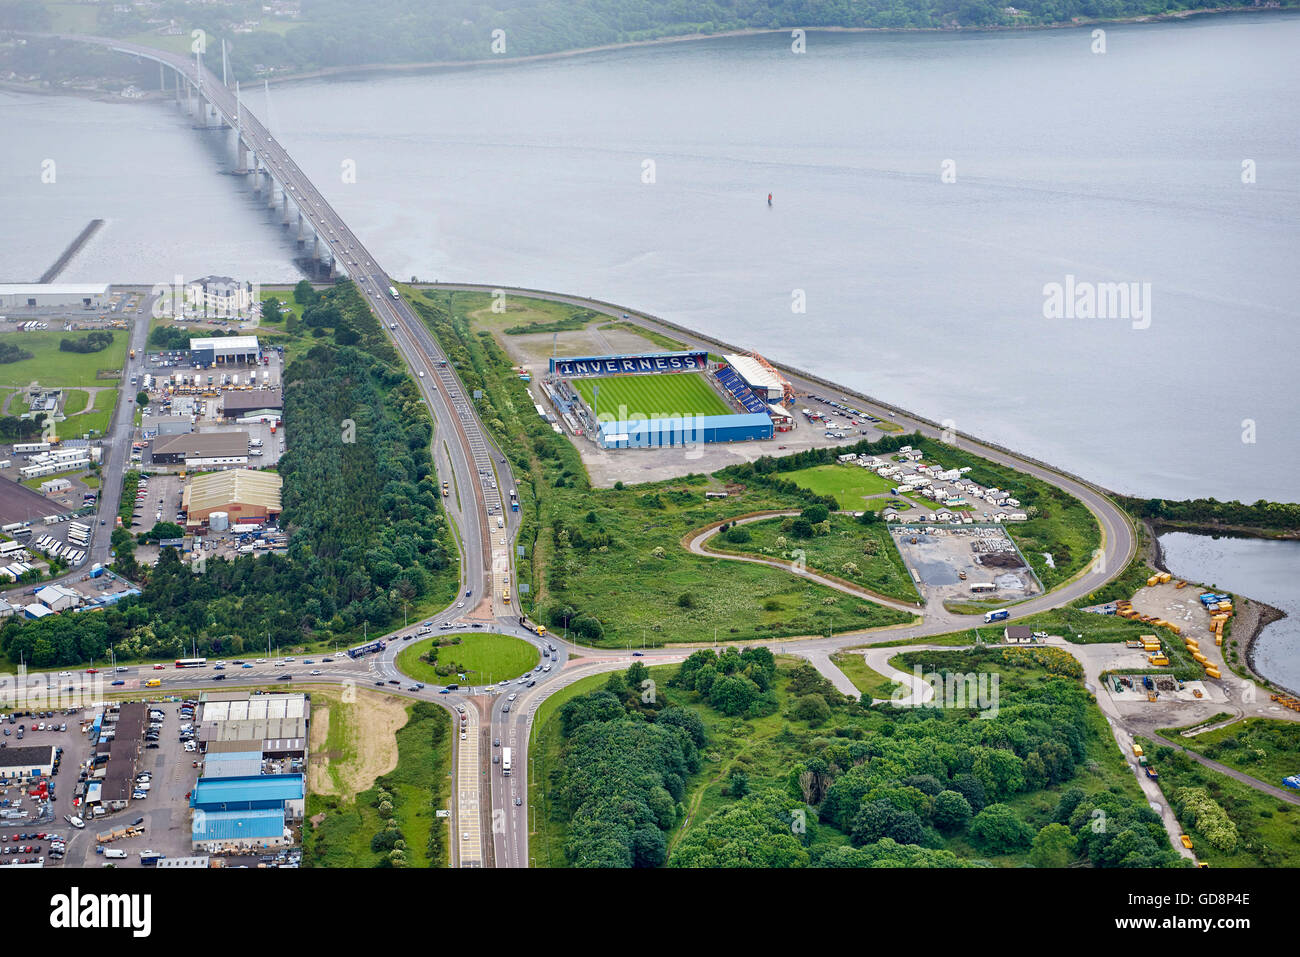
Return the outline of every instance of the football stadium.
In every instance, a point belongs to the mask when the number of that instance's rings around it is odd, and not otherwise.
[[[543,387],[550,402],[559,413],[558,420],[538,404],[538,413],[548,418],[558,433],[562,422],[574,436],[584,436],[604,449],[651,448],[770,439],[775,431],[793,429],[794,421],[783,404],[794,400],[788,385],[767,363],[755,356],[729,356],[725,362],[711,362],[706,351],[688,351],[604,356],[552,357]],[[751,387],[750,379],[762,379]]]

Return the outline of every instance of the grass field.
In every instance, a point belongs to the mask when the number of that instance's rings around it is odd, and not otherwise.
[[[849,679],[864,697],[889,700],[896,684],[894,680],[883,675],[868,666],[861,653],[842,652],[833,655],[832,660]]]
[[[801,540],[781,530],[787,520],[779,517],[748,523],[742,527],[750,533],[750,541],[739,544],[729,542],[724,535],[715,535],[706,541],[710,551],[755,555],[772,559],[792,561],[797,557],[795,550],[801,550],[808,569],[832,575],[881,595],[907,602],[918,602],[920,597],[903,562],[893,539],[884,523],[864,525],[844,515],[830,515],[831,534]]]
[[[699,373],[676,373],[672,374],[604,377],[572,380],[575,388],[590,408],[596,405],[595,387],[599,386],[599,407],[601,412],[625,417],[619,410],[625,406],[627,418],[664,418],[694,414],[703,415],[727,415],[733,413]]]
[[[59,424],[60,434],[78,437],[93,430],[101,434],[107,431],[112,412],[117,400],[117,390],[112,388],[106,388],[96,393],[93,410],[87,410],[75,415],[69,416],[65,422]]]
[[[819,494],[833,496],[844,510],[862,511],[866,510],[879,511],[885,507],[888,500],[897,499],[910,502],[928,510],[935,508],[935,504],[918,497],[892,496],[888,498],[868,498],[868,496],[888,495],[895,482],[860,467],[834,464],[815,466],[785,473],[781,477]]]
[[[448,644],[438,648],[437,660],[439,664],[455,664],[471,683],[493,682],[518,677],[538,664],[539,654],[535,647],[520,639],[502,635],[486,634],[447,635],[414,643],[400,652],[396,661],[401,671],[429,684],[444,684],[456,681],[455,676],[439,676],[433,665],[420,659],[422,655],[431,652],[437,641],[449,641],[456,636],[462,640],[457,644]]]
[[[46,387],[81,387],[109,384],[102,380],[97,381],[97,371],[104,369],[120,373],[124,365],[128,336],[125,331],[113,331],[114,343],[103,351],[90,353],[65,352],[59,349],[60,340],[67,338],[83,338],[85,334],[64,332],[60,329],[34,332],[6,334],[4,340],[33,354],[33,358],[11,363],[0,364],[0,385],[24,387],[35,381]]]
[[[80,389],[65,390],[63,405],[63,412],[66,417],[82,412],[87,406],[89,399],[89,392]]]
[[[1300,772],[1300,726],[1293,722],[1260,718],[1248,718],[1222,728],[1190,737],[1181,737],[1181,728],[1158,730],[1160,735],[1182,746],[1273,786],[1282,787],[1283,778]]]

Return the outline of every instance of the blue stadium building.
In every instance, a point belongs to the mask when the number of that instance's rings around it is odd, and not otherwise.
[[[663,419],[636,419],[602,422],[599,426],[598,445],[608,449],[633,448],[654,448],[743,441],[773,438],[774,428],[771,416],[760,413],[715,416],[691,416]]]

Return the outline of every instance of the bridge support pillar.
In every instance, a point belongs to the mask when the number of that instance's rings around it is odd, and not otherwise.
[[[275,205],[275,182],[268,169],[267,174],[267,192],[268,208],[273,209]]]
[[[253,185],[253,190],[255,194],[260,193],[261,185],[261,175],[260,160],[258,155],[255,150],[251,150],[251,162],[250,166]]]
[[[304,223],[304,218],[300,209],[297,216],[297,238],[300,243],[305,242]]]
[[[165,67],[161,62],[159,63],[160,81],[160,91],[166,91],[165,74]]]

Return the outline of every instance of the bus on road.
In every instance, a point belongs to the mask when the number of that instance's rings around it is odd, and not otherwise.
[[[207,663],[206,658],[189,658],[185,659],[177,659],[174,666],[179,669],[190,668],[205,667]]]
[[[356,659],[372,653],[384,650],[387,644],[382,640],[376,640],[365,644],[357,646],[347,650],[346,654],[352,659]]]
[[[502,774],[508,777],[511,773],[512,761],[511,748],[507,747],[503,748],[502,759]]]

